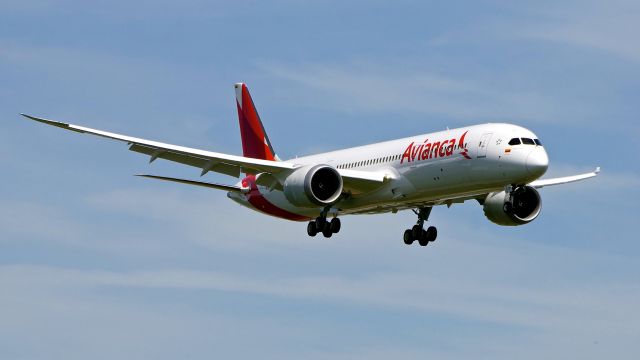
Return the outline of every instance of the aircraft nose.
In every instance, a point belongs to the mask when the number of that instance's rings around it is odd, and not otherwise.
[[[546,152],[543,147],[539,146],[535,146],[537,147],[531,151],[527,158],[526,162],[526,166],[529,173],[534,176],[539,177],[543,175],[547,171],[549,160]]]

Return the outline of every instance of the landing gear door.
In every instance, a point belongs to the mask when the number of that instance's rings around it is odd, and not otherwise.
[[[484,134],[483,134],[480,140],[478,147],[477,158],[486,158],[487,154],[487,150],[489,142],[492,136],[492,133],[486,133]]]

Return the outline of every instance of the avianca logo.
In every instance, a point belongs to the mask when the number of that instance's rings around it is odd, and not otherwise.
[[[465,137],[468,132],[467,130],[458,140],[454,139],[433,142],[429,142],[427,138],[422,144],[413,142],[410,144],[404,152],[401,160],[401,164],[406,161],[409,162],[425,160],[440,157],[447,157],[453,155],[456,148],[462,150],[460,154],[467,159],[471,159],[465,146]]]

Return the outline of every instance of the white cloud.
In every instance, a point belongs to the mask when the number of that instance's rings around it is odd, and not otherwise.
[[[120,1],[99,2],[91,4],[70,0],[34,0],[30,1],[4,0],[2,4],[2,10],[7,13],[14,13],[22,16],[47,14],[49,16],[59,16],[70,15],[90,17],[101,19],[105,18],[110,19],[144,21],[156,21],[176,18],[187,19],[196,19],[218,17],[228,12],[223,4],[201,0],[190,0],[178,2],[170,0],[139,0],[134,2]]]
[[[576,346],[585,338],[614,339],[623,346],[632,343],[635,323],[634,306],[640,299],[631,258],[540,244],[526,231],[498,228],[484,222],[480,207],[465,204],[464,212],[473,212],[478,217],[459,220],[459,208],[438,208],[432,220],[441,228],[441,238],[429,248],[407,247],[400,242],[401,229],[415,220],[409,214],[345,218],[343,232],[331,240],[305,237],[303,224],[283,222],[240,208],[220,193],[152,186],[146,189],[127,189],[91,196],[84,205],[105,215],[86,225],[95,235],[79,234],[94,243],[110,242],[113,233],[101,233],[101,223],[109,223],[119,216],[141,224],[150,240],[128,254],[138,265],[128,270],[112,271],[75,267],[71,264],[61,267],[19,264],[0,266],[0,285],[10,308],[22,316],[38,305],[32,298],[54,299],[61,306],[44,310],[44,315],[69,310],[64,294],[127,294],[158,290],[173,296],[195,291],[213,292],[257,299],[273,297],[300,304],[318,303],[349,308],[364,308],[385,313],[414,312],[423,316],[437,316],[456,321],[498,325],[531,334],[528,340],[535,344],[569,348]],[[170,241],[188,249],[204,252],[210,259],[207,266],[188,264],[188,256],[177,266],[151,265],[143,248],[162,241]],[[79,305],[83,316],[92,309],[101,309],[122,319],[128,316],[151,325],[165,325],[154,310],[142,317],[134,316],[135,309],[123,310],[111,301],[97,301],[93,296]],[[231,254],[242,266],[220,265],[220,259]],[[517,349],[494,349],[490,343],[477,345],[493,353]],[[380,354],[401,351],[392,345],[379,348]],[[408,349],[407,354],[414,357],[425,352]],[[595,269],[604,269],[594,276],[584,276]],[[130,242],[133,238],[125,233],[123,242]],[[279,328],[277,338],[289,333]],[[146,325],[133,325],[143,332]],[[256,329],[256,324],[248,323],[247,328]],[[154,339],[170,334],[152,335]],[[27,208],[22,213],[36,213]],[[47,239],[47,234],[33,234]],[[129,226],[125,232],[137,231]],[[96,346],[100,341],[88,339]],[[244,233],[249,223],[252,230]]]
[[[640,299],[640,287],[627,282],[598,285],[596,292],[591,286],[585,287],[581,284],[532,288],[526,285],[502,284],[492,279],[479,280],[472,277],[465,280],[457,276],[441,278],[419,274],[376,274],[355,278],[328,276],[323,277],[299,275],[276,277],[256,274],[251,277],[227,273],[177,270],[143,271],[125,273],[68,269],[37,266],[0,266],[0,279],[3,289],[9,289],[14,293],[24,291],[29,288],[50,289],[56,292],[64,292],[70,289],[101,287],[200,290],[208,290],[298,299],[309,301],[327,301],[345,305],[379,307],[389,311],[393,309],[444,314],[469,320],[504,323],[509,325],[530,327],[545,332],[568,331],[588,334],[595,331],[627,338],[634,333],[636,317],[633,310]]]
[[[636,1],[622,0],[605,2],[595,1],[582,1],[556,4],[545,11],[550,20],[531,29],[526,33],[530,36],[554,42],[559,42],[581,47],[586,47],[607,53],[636,64],[640,63],[640,45],[637,40],[637,35],[640,30],[640,4]]]
[[[265,71],[273,77],[294,83],[293,89],[287,93],[298,102],[303,102],[308,105],[325,107],[329,105],[348,112],[353,111],[369,113],[394,112],[442,115],[460,119],[493,121],[514,118],[542,121],[550,117],[551,108],[548,99],[537,91],[517,90],[485,83],[469,78],[457,78],[436,73],[427,72],[419,68],[407,68],[406,64],[360,62],[346,65],[328,65],[312,64],[305,66],[261,65]],[[322,98],[322,103],[318,103],[317,98]]]
[[[5,236],[11,237],[18,234],[34,238],[45,238],[64,242],[77,240],[84,232],[84,227],[76,223],[68,214],[53,207],[41,204],[22,202],[11,202],[5,201],[0,208],[0,226],[5,234]],[[5,237],[4,241],[10,240]]]

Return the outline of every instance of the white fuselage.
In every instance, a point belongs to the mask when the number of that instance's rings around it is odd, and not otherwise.
[[[483,124],[411,137],[288,160],[292,163],[300,165],[326,164],[339,169],[363,170],[384,173],[386,180],[385,185],[370,192],[350,193],[328,211],[336,215],[360,213],[376,213],[459,202],[495,191],[499,191],[512,184],[526,184],[539,178],[545,173],[548,165],[548,158],[536,135],[523,127],[509,124]],[[229,193],[229,197],[240,204],[271,215],[301,221],[314,218],[323,208],[303,208],[292,205],[280,190],[251,184],[251,177],[242,181],[242,186],[254,188],[249,194]],[[530,142],[512,145],[508,143],[517,138],[535,140],[534,145]]]

